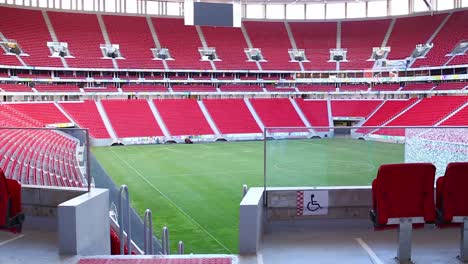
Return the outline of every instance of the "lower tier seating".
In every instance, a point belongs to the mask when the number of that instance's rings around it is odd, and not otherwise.
[[[305,127],[305,125],[300,118],[298,114],[289,100],[290,99],[285,99],[249,99],[251,103],[265,127]]]
[[[136,100],[102,100],[101,102],[116,134],[118,138],[133,137],[143,137],[162,136],[163,134],[153,114],[147,101],[145,100],[138,99]]]
[[[246,105],[243,99],[207,99],[202,101],[205,105],[213,120],[222,134],[252,133],[260,133],[262,132],[259,127]]]
[[[94,101],[87,100],[83,102],[63,102],[59,105],[69,114],[79,127],[84,128],[88,128],[91,137],[96,138],[110,138],[102,119],[99,113],[96,105]]]
[[[382,103],[382,100],[331,100],[332,110],[332,117],[358,117],[365,118]]]
[[[417,101],[418,100],[414,98],[409,100],[388,100],[371,116],[361,125],[363,126],[381,126],[386,122]],[[369,129],[363,128],[358,130],[355,132],[366,134],[374,129]]]
[[[197,101],[191,99],[187,100],[183,99],[167,99],[163,100],[154,100],[154,103],[169,132],[173,136],[205,135],[213,135],[214,133],[210,127],[199,106]]]
[[[425,98],[411,108],[406,112],[387,124],[385,126],[432,126],[466,103],[468,100],[468,96],[433,96],[435,97]],[[379,134],[397,136],[405,136],[405,129],[381,129],[373,134]]]
[[[24,114],[42,123],[42,127],[48,124],[67,123],[72,122],[56,107],[54,103],[48,102],[42,102],[40,103],[22,103],[8,104],[11,108]]]
[[[323,100],[311,100],[295,99],[298,105],[305,116],[308,120],[311,126],[322,126],[326,127],[330,126],[329,121],[329,113],[327,105],[327,101]],[[317,131],[325,131],[328,129],[314,129]]]

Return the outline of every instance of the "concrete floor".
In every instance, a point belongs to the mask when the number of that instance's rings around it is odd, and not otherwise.
[[[369,220],[328,220],[324,221],[301,223],[296,221],[293,225],[285,223],[273,223],[264,236],[263,247],[261,251],[261,257],[264,263],[272,264],[287,263],[308,264],[315,263],[326,264],[331,263],[363,264],[372,263],[376,264],[387,263],[397,263],[395,259],[397,251],[397,230],[374,231]],[[425,263],[443,264],[460,263],[456,256],[459,255],[460,229],[456,228],[438,229],[433,226],[428,226],[413,231],[413,250],[412,259],[414,263]]]
[[[251,256],[234,256],[233,263],[244,264],[282,264],[286,263],[309,264],[316,263],[327,264],[345,263],[350,264],[380,264],[395,263],[397,234],[397,230],[390,230],[375,232],[372,228],[368,220],[328,220],[312,222],[281,222],[271,223],[265,233],[260,254]],[[56,234],[52,231],[25,230],[22,235],[12,234],[8,232],[0,232],[0,264],[17,264],[21,263],[54,264],[58,263],[73,264],[78,262],[79,256],[59,256],[58,251]],[[445,264],[460,263],[456,257],[459,253],[459,246],[460,232],[459,228],[437,229],[432,226],[428,226],[423,229],[413,230],[413,262],[418,263]]]

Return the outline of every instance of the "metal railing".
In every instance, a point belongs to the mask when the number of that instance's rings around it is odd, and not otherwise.
[[[152,213],[150,209],[145,210],[144,221],[144,251],[146,255],[152,255],[154,254],[153,249],[153,230]]]
[[[118,216],[119,231],[120,249],[120,253],[121,255],[125,255],[125,251],[124,250],[125,248],[124,229],[126,230],[127,239],[128,254],[131,254],[131,236],[130,213],[130,200],[128,188],[126,185],[122,185],[119,190]],[[127,217],[127,228],[124,228],[124,215],[123,201],[124,197],[126,200],[126,206],[125,210]],[[125,197],[121,194],[124,193]]]

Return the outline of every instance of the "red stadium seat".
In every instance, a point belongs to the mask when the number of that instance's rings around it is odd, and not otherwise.
[[[13,232],[21,232],[24,219],[24,215],[21,211],[21,186],[18,181],[6,178],[2,170],[0,168],[0,229],[7,229]]]
[[[377,226],[391,224],[393,218],[422,217],[425,222],[434,222],[436,218],[434,202],[433,187],[435,175],[435,166],[427,163],[410,163],[406,164],[392,164],[382,165],[379,169],[377,177],[372,184],[373,201],[374,201],[372,212],[374,224]]]
[[[461,216],[468,216],[468,203],[466,203],[466,189],[468,186],[468,162],[458,162],[456,163],[451,163],[448,165],[444,176],[437,179],[436,186],[436,206],[440,222],[445,223],[449,223],[454,221],[454,217]]]
[[[376,227],[379,227],[399,224],[398,243],[398,250],[397,259],[401,262],[405,263],[411,261],[411,240],[413,224],[420,224],[434,222],[436,218],[434,199],[434,191],[435,165],[428,163],[408,163],[406,164],[393,164],[381,165],[378,171],[377,177],[372,184],[373,208],[370,213],[371,219]]]
[[[443,177],[439,177],[436,183],[436,204],[438,216],[438,226],[444,226],[447,224],[458,224],[462,223],[461,228],[460,253],[459,259],[463,262],[468,262],[468,203],[466,203],[466,189],[468,186],[468,162],[454,162],[456,163],[451,163],[447,166],[445,174]]]

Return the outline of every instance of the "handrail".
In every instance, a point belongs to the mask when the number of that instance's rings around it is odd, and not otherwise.
[[[170,251],[169,236],[169,231],[167,226],[164,226],[162,232],[162,254],[165,255],[170,255]]]
[[[178,246],[178,253],[179,255],[183,255],[184,253],[184,245],[183,241],[179,241]]]
[[[120,253],[121,255],[125,255],[125,250],[124,252],[125,247],[124,236],[124,224],[123,201],[123,197],[122,193],[124,193],[126,198],[126,213],[128,222],[126,223],[128,224],[126,229],[127,233],[127,240],[128,254],[131,254],[131,235],[130,212],[130,200],[128,188],[126,185],[122,185],[119,190],[118,216],[119,231],[120,249]]]
[[[153,228],[152,217],[152,213],[150,209],[146,209],[144,217],[144,251],[146,255],[152,255],[154,254],[153,249]]]

